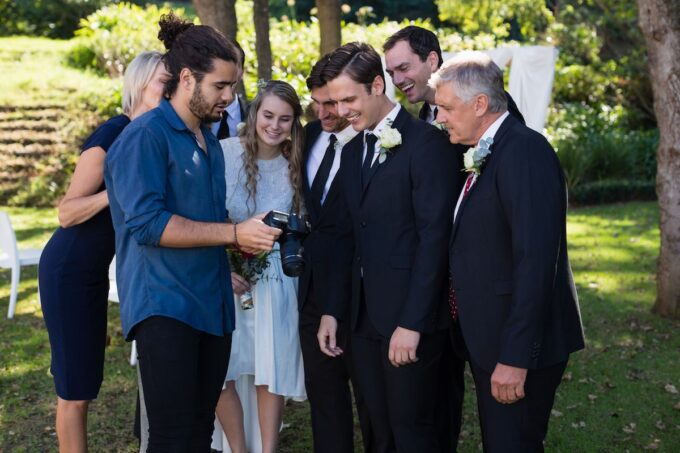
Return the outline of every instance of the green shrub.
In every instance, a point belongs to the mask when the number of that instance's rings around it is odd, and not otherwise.
[[[549,139],[555,148],[565,172],[568,186],[573,189],[580,184],[609,179],[617,179],[654,180],[656,172],[656,159],[655,154],[659,139],[657,130],[631,130],[627,128],[626,110],[619,106],[612,108],[602,107],[598,110],[586,104],[562,104],[554,107],[551,111],[547,130]]]
[[[157,39],[158,29],[158,21],[161,15],[169,12],[170,8],[166,6],[149,5],[144,8],[131,3],[121,3],[105,6],[81,20],[80,27],[76,32],[77,37],[67,59],[68,63],[78,68],[90,68],[102,73],[115,77],[122,75],[126,67],[138,53],[148,50],[163,50],[163,44]],[[174,10],[176,14],[182,16],[184,12],[182,8]]]
[[[587,183],[576,186],[569,191],[569,200],[570,204],[581,205],[587,205],[629,201],[636,200],[642,201],[656,199],[656,183],[652,180],[604,180]]]
[[[23,35],[43,36],[54,38],[70,38],[78,27],[80,19],[93,12],[105,4],[118,2],[115,0],[0,0],[0,36]]]

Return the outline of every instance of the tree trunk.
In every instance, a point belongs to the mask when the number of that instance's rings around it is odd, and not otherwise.
[[[232,39],[236,39],[237,27],[237,20],[235,6],[235,0],[193,0],[193,4],[202,24],[210,26],[220,31],[227,37]]]
[[[341,12],[339,0],[316,0],[316,5],[318,13],[320,36],[320,55],[324,55],[329,52],[335,49],[341,45]]]
[[[268,0],[254,0],[253,12],[253,16],[256,39],[257,69],[258,79],[270,80],[272,75],[272,58],[269,34],[269,15]]]
[[[660,142],[657,152],[657,193],[660,211],[660,254],[657,271],[657,298],[652,311],[664,316],[680,317],[680,110],[680,13],[680,0],[637,0],[639,11],[639,23],[646,40],[648,52],[648,63],[654,95],[654,109],[660,132]]]

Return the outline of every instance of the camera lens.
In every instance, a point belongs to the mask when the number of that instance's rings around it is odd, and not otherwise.
[[[304,258],[302,256],[302,247],[299,240],[295,239],[290,236],[289,235],[281,247],[281,251],[282,267],[285,275],[292,277],[297,277],[301,275],[304,270],[305,264]]]

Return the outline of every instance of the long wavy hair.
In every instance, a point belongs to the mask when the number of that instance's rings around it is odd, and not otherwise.
[[[303,112],[298,95],[292,86],[284,81],[271,81],[265,82],[250,106],[245,126],[240,130],[239,134],[243,139],[245,152],[243,156],[246,175],[246,189],[248,193],[248,201],[256,199],[258,174],[259,170],[257,163],[258,145],[256,128],[257,114],[265,97],[272,95],[276,96],[291,106],[294,115],[290,138],[280,144],[282,155],[288,160],[289,180],[294,192],[292,205],[294,211],[299,213],[303,209],[302,184],[303,151],[304,139],[304,130],[300,120]]]

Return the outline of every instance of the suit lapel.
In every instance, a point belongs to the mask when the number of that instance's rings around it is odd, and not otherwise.
[[[371,168],[368,175],[367,181],[364,184],[362,181],[362,200],[365,195],[375,174],[380,171],[389,164],[396,153],[402,145],[398,145],[386,151],[386,159],[382,164],[377,160]],[[403,137],[407,131],[410,120],[410,115],[403,106],[399,111],[392,125],[393,128],[400,132],[402,136],[402,144],[403,142]]]
[[[426,121],[429,113],[430,107],[428,103],[424,102],[419,111],[418,118],[424,121]]]
[[[340,171],[347,171],[342,177],[348,179],[348,184],[345,184],[345,190],[347,190],[348,201],[358,208],[362,192],[361,169],[364,145],[364,133],[360,132],[342,148],[343,159],[347,160],[348,164],[344,169],[342,165]]]
[[[455,236],[467,202],[477,186],[484,181],[484,170],[488,167],[490,162],[496,154],[498,142],[499,144],[506,133],[518,120],[511,116],[508,116],[503,122],[494,137],[494,142],[490,147],[491,152],[488,156],[482,167],[482,172],[477,178],[477,179],[471,187],[467,195],[462,199],[455,218],[452,231],[452,241]]]
[[[320,200],[313,200],[311,196],[311,181],[308,180],[307,164],[311,153],[311,150],[317,140],[321,134],[321,128],[320,121],[317,120],[308,124],[306,128],[306,134],[303,161],[303,166],[302,170],[304,194],[308,210],[313,211],[314,217],[318,220],[321,210]]]

